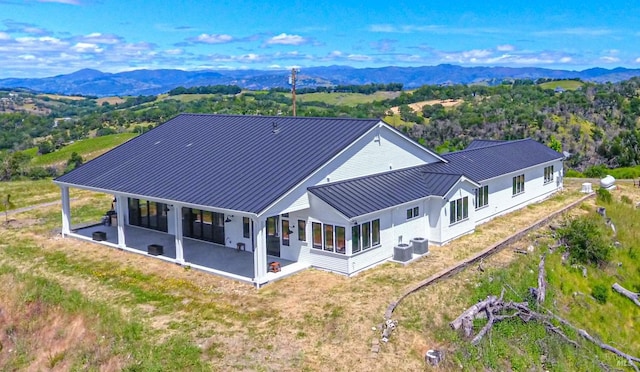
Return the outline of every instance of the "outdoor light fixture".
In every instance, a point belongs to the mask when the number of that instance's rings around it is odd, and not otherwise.
[[[234,217],[233,215],[229,215],[225,220],[225,223],[227,223],[231,222],[233,217]]]

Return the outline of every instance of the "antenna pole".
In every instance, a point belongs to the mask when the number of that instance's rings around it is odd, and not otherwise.
[[[297,70],[294,68],[292,68],[291,73],[292,94],[292,107],[293,115],[295,118],[296,114],[296,86]]]

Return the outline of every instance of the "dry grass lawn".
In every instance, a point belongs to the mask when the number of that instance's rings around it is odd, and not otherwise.
[[[75,289],[91,300],[108,302],[127,316],[134,316],[155,332],[148,334],[159,342],[174,334],[185,334],[204,350],[217,350],[203,355],[215,370],[328,370],[352,371],[363,367],[374,371],[404,370],[424,370],[422,356],[427,348],[437,347],[434,335],[416,333],[402,327],[403,322],[421,309],[427,309],[434,324],[444,324],[448,319],[445,314],[460,311],[463,306],[457,295],[465,283],[474,279],[474,270],[467,270],[408,297],[396,310],[395,317],[401,323],[390,343],[384,345],[374,359],[370,350],[372,340],[381,336],[375,328],[381,323],[387,305],[413,284],[507,237],[514,232],[538,220],[583,196],[578,191],[582,180],[565,182],[566,190],[546,201],[493,220],[479,227],[476,232],[441,247],[430,247],[430,255],[405,267],[392,263],[385,263],[350,278],[318,270],[311,269],[270,284],[258,290],[252,286],[161,261],[47,233],[31,227],[17,228],[0,228],[0,239],[6,242],[15,239],[29,240],[49,253],[59,252],[78,265],[92,266],[88,273],[49,267],[38,260],[24,261],[3,254],[0,245],[0,264],[15,267],[21,272],[32,272],[61,284],[66,289]],[[86,327],[87,320],[61,313],[48,315],[49,326],[35,334],[39,350],[49,350],[47,356],[65,352],[56,348],[56,338],[51,336],[52,329],[68,329],[61,338],[70,349],[96,337],[95,331]],[[141,303],[116,279],[103,280],[105,276],[136,270],[158,279],[145,284],[151,290],[161,291],[179,300],[170,306],[151,301]],[[506,249],[486,260],[483,265],[508,265],[515,257],[512,249]],[[123,366],[123,355],[106,355],[103,370],[117,370]],[[40,355],[29,365],[32,370],[47,369],[47,359]],[[26,311],[0,305],[4,317],[16,317]],[[72,206],[79,208],[93,201],[82,193]],[[16,220],[33,219],[35,211],[12,216]],[[640,193],[625,186],[623,190],[637,201]],[[0,295],[2,303],[9,296],[19,296],[18,289]],[[52,207],[38,213],[58,215],[59,207]],[[526,246],[536,237],[535,232],[518,244]]]
[[[464,101],[460,99],[449,99],[447,100],[431,100],[412,103],[408,105],[414,112],[421,112],[423,107],[428,105],[432,105],[439,104],[445,107],[452,107],[458,105]],[[395,114],[399,114],[399,106],[394,106],[389,109]]]

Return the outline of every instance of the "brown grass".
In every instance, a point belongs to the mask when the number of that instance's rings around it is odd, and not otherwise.
[[[452,107],[458,105],[464,101],[460,99],[449,99],[447,100],[431,100],[412,103],[408,105],[414,112],[420,112],[424,106],[431,105],[439,104],[445,107]],[[394,106],[389,109],[395,114],[399,114],[399,106]]]
[[[351,278],[313,269],[288,277],[257,290],[251,286],[150,258],[71,239],[62,239],[24,230],[21,237],[31,239],[49,252],[62,251],[69,257],[110,263],[114,269],[133,268],[154,276],[172,294],[183,301],[167,313],[151,304],[131,306],[127,299],[130,294],[115,289],[94,278],[51,270],[37,262],[26,263],[9,262],[21,270],[34,271],[68,288],[79,289],[87,298],[105,300],[122,310],[123,314],[134,313],[154,329],[161,330],[159,340],[177,332],[186,333],[204,349],[215,345],[222,355],[206,357],[215,368],[249,370],[262,369],[287,371],[304,369],[349,371],[365,367],[376,371],[401,370],[423,370],[423,350],[437,346],[433,333],[420,334],[400,327],[389,344],[382,345],[382,351],[373,359],[370,350],[372,340],[380,336],[380,331],[372,329],[382,323],[385,307],[411,285],[505,238],[517,230],[580,198],[580,181],[566,181],[566,191],[551,199],[481,225],[476,232],[441,247],[430,247],[431,254],[405,267],[391,263],[385,263]],[[425,321],[444,325],[448,320],[446,314],[460,311],[463,305],[457,294],[477,275],[474,267],[408,297],[395,312],[401,325],[405,317],[413,316],[416,308],[425,310]],[[74,324],[73,335],[82,334],[86,321],[56,313],[48,319],[54,323],[38,335],[40,350],[54,350],[49,334]],[[509,248],[483,261],[487,267],[508,265],[516,256]],[[0,230],[0,237],[9,238],[12,232]],[[1,301],[18,293],[0,294]],[[83,199],[73,203],[74,207],[91,201]],[[230,314],[249,314],[248,320]],[[33,218],[27,213],[13,218]],[[119,358],[109,363],[120,367]],[[518,243],[526,247],[530,243],[526,240]],[[535,232],[526,238],[535,240]],[[0,254],[0,262],[9,260]],[[170,324],[182,324],[178,330]],[[9,310],[12,317],[20,312]],[[40,362],[43,358],[35,351]]]
[[[111,105],[124,103],[126,100],[120,97],[114,96],[112,97],[103,97],[96,99],[96,103],[99,107],[100,106],[105,102],[109,103]]]

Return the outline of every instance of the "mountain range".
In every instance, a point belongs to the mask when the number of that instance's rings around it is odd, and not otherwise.
[[[107,73],[91,69],[83,69],[70,74],[41,78],[10,78],[0,79],[0,88],[26,88],[37,92],[69,95],[104,96],[153,95],[164,93],[179,86],[187,87],[213,85],[236,85],[246,89],[257,90],[281,87],[289,87],[289,71],[283,70],[207,70],[187,71],[175,69],[149,70],[138,70],[116,73]],[[308,87],[342,85],[360,85],[372,83],[402,83],[405,88],[415,88],[423,85],[444,84],[498,84],[506,79],[537,79],[541,78],[562,79],[578,78],[585,81],[602,82],[615,82],[629,79],[635,76],[640,76],[640,69],[616,68],[612,69],[594,68],[578,71],[525,67],[520,68],[502,67],[468,67],[446,64],[436,66],[402,67],[358,68],[343,66],[309,67],[304,69],[298,73],[297,88]]]

